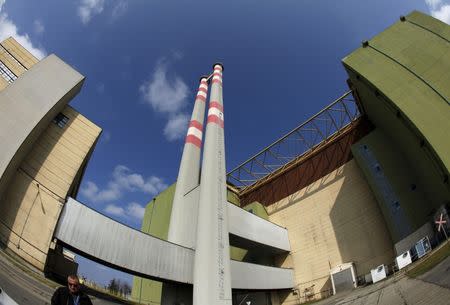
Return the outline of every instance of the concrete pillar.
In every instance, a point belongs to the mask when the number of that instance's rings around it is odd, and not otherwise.
[[[198,212],[196,206],[189,205],[184,202],[184,195],[199,185],[200,165],[200,160],[202,141],[204,117],[205,115],[205,105],[208,89],[207,76],[201,78],[191,118],[188,129],[179,170],[170,221],[168,236],[168,240],[177,244],[191,248],[195,248],[195,237],[196,221]]]
[[[226,177],[224,139],[224,123],[222,89],[222,74],[223,68],[221,64],[215,64],[211,88],[211,92],[205,136],[205,141],[202,166],[200,194],[197,227],[197,238],[194,265],[193,280],[194,284],[193,293],[193,305],[215,304],[214,305],[232,304],[229,250],[228,221],[226,202]]]

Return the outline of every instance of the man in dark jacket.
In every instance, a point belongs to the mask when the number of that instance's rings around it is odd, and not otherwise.
[[[51,305],[92,305],[90,298],[80,290],[80,284],[78,276],[74,275],[70,275],[68,278],[68,287],[59,287],[54,293],[51,300]]]

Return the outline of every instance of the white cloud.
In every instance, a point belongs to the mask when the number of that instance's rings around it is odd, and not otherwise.
[[[172,55],[174,59],[179,60],[183,58],[184,54],[180,51],[176,50],[172,50]]]
[[[80,193],[85,197],[89,199],[95,198],[97,195],[99,191],[99,189],[96,184],[90,181],[89,180],[83,188],[81,188]]]
[[[442,6],[441,5],[440,9],[433,11],[432,10],[432,15],[436,18],[450,25],[450,4],[447,4]]]
[[[181,78],[175,75],[172,79],[168,77],[169,62],[164,58],[158,61],[152,77],[141,85],[139,89],[143,99],[147,104],[151,106],[154,111],[165,114],[168,120],[164,128],[163,133],[167,140],[172,141],[182,138],[186,130],[189,117],[183,111],[187,104],[187,99],[189,92],[187,85]],[[178,60],[182,57],[182,53],[177,51],[172,51],[172,56],[174,60]]]
[[[83,24],[88,24],[92,17],[99,14],[103,12],[104,8],[104,5],[105,1],[103,0],[81,0],[81,2],[79,6],[78,7],[78,14]]]
[[[41,34],[45,31],[45,27],[42,22],[43,21],[41,21],[37,19],[38,20],[35,20],[33,24],[34,26],[34,30],[37,34]]]
[[[93,181],[88,181],[84,187],[80,191],[83,196],[94,203],[99,202],[108,202],[115,201],[121,198],[125,192],[142,192],[148,194],[154,195],[168,187],[160,177],[152,176],[145,178],[140,174],[132,172],[130,169],[123,165],[119,165],[115,167],[112,175],[112,179],[108,182],[106,188],[100,189]]]
[[[32,43],[30,38],[29,38],[28,34],[24,33],[19,34],[18,28],[14,22],[10,19],[9,19],[7,14],[3,10],[3,6],[6,1],[4,0],[0,0],[0,41],[12,37],[20,44],[26,49],[32,53],[36,58],[41,59],[46,56],[46,52],[42,47],[37,47]]]
[[[124,218],[128,218],[131,217],[141,221],[144,216],[145,212],[145,208],[139,204],[135,202],[131,202],[124,208],[120,206],[114,204],[110,204],[105,207],[104,211],[109,214],[112,215]]]
[[[143,96],[145,102],[149,104],[155,111],[165,113],[176,113],[185,106],[188,93],[188,87],[180,77],[176,77],[172,80],[167,80],[167,70],[168,66],[163,60],[158,63],[151,80],[146,82],[140,86],[140,91]]]
[[[116,20],[117,19],[125,14],[128,8],[128,0],[112,0],[108,1],[102,0],[79,0],[79,4],[77,8],[78,14],[82,23],[86,26],[94,16],[99,15],[105,12],[111,16],[112,20]],[[110,9],[106,8],[109,7]]]
[[[127,205],[127,214],[135,218],[139,219],[143,219],[145,212],[145,208],[139,204],[134,202],[131,203]]]
[[[172,141],[183,138],[186,134],[189,117],[187,114],[182,113],[180,114],[170,116],[168,121],[164,129],[164,134],[169,141]]]
[[[434,9],[435,8],[441,4],[442,2],[442,0],[425,0],[426,4],[430,7]]]
[[[128,8],[128,2],[125,0],[118,0],[115,4],[112,10],[112,18],[115,19],[116,19],[124,15],[126,12]]]
[[[93,202],[97,202],[114,201],[122,197],[122,191],[117,184],[113,182],[109,182],[107,188],[100,190],[98,186],[92,181],[88,181],[85,187],[80,190],[81,194],[88,199]]]
[[[430,11],[432,16],[448,24],[450,24],[450,1],[436,0],[425,0],[426,3]]]
[[[109,204],[111,205],[107,205],[104,211],[109,214],[117,216],[124,216],[125,214],[125,210],[123,208],[113,204]]]

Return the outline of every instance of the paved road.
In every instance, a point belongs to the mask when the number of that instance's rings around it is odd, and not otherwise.
[[[448,258],[446,259],[431,270],[420,276],[419,277],[421,280],[439,285],[450,289],[450,257],[446,257]],[[449,303],[450,305],[450,300]]]
[[[381,282],[331,297],[315,304],[320,305],[377,305],[381,304],[394,305],[450,305],[450,256],[433,269],[416,279],[412,279],[402,274],[387,279]],[[36,280],[36,275],[32,276],[29,272],[25,272],[10,261],[0,250],[0,287],[13,299],[20,305],[43,305],[48,304],[52,294],[57,284],[42,278]],[[125,304],[118,302],[102,299],[98,297],[91,297],[95,305]]]
[[[382,304],[391,305],[450,305],[450,286],[445,287],[450,283],[450,274],[449,270],[450,264],[450,257],[447,257],[444,261],[422,276],[415,279],[410,278],[402,273],[396,276],[375,284],[353,290],[353,291],[331,297],[315,304],[320,305],[378,305]]]
[[[26,272],[13,263],[10,259],[6,257],[4,253],[0,253],[0,288],[16,302],[20,305],[41,305],[50,304],[50,300],[53,293],[58,284],[49,281],[43,278],[39,278],[38,274],[32,275],[32,271],[26,271]],[[118,302],[101,299],[97,297],[90,297],[94,305],[125,304]]]

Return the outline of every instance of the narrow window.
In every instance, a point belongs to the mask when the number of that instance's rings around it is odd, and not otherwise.
[[[4,63],[0,61],[0,75],[9,83],[11,83],[17,79],[17,77]]]
[[[69,120],[70,119],[63,114],[61,113],[57,113],[59,114],[53,119],[53,123],[54,123],[61,128],[64,128],[68,122]]]

